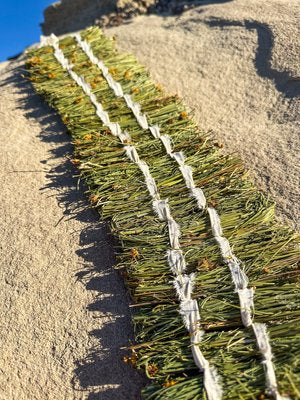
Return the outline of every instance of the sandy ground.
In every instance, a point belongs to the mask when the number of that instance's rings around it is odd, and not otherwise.
[[[121,361],[122,354],[119,348],[127,344],[132,335],[127,295],[121,277],[112,269],[113,257],[111,242],[105,225],[99,223],[97,213],[89,209],[83,194],[83,188],[77,189],[73,170],[67,155],[71,153],[70,139],[56,116],[41,102],[21,76],[22,64],[10,63],[0,70],[0,132],[1,150],[0,165],[1,196],[0,245],[1,249],[0,292],[1,321],[0,328],[0,400],[63,400],[86,399],[121,400],[136,399],[141,380],[135,371]]]
[[[112,268],[113,258],[111,243],[106,227],[98,221],[96,213],[89,209],[83,195],[83,188],[78,188],[68,156],[72,151],[69,138],[56,116],[42,103],[22,77],[22,61],[3,64],[0,71],[1,200],[0,239],[1,246],[0,293],[1,320],[0,331],[0,400],[88,399],[131,400],[137,398],[142,379],[121,361],[121,348],[132,336],[128,301],[122,280]],[[178,17],[142,16],[130,23],[107,30],[111,34],[117,34],[120,48],[132,51],[148,66],[152,75],[170,91],[179,93],[192,109],[200,126],[209,130],[225,145],[225,152],[239,152],[261,190],[277,199],[279,215],[291,226],[299,226],[299,122],[299,47],[298,1],[236,1],[198,7]]]
[[[235,1],[199,7],[176,17],[145,16],[137,17],[133,22],[105,30],[110,34],[114,34],[121,49],[133,52],[149,69],[155,80],[163,84],[169,92],[179,94],[191,109],[200,127],[206,130],[211,130],[217,139],[224,144],[225,151],[232,153],[237,152],[251,171],[257,186],[277,201],[277,214],[292,226],[300,229],[300,55],[300,3],[296,1],[281,1],[271,0],[267,2],[242,0]]]

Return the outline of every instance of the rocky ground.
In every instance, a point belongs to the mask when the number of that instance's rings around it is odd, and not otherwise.
[[[93,24],[97,24],[103,27],[118,26],[139,15],[148,14],[171,15],[178,15],[187,10],[208,3],[204,0],[104,0],[100,1],[90,0],[61,0],[48,7],[44,12],[45,20],[42,26],[44,33],[47,34],[54,32],[59,35],[67,32],[74,31]],[[217,0],[212,3],[220,3],[225,2],[228,0]]]

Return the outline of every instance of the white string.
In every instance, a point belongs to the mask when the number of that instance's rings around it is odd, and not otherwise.
[[[103,124],[111,130],[113,135],[118,137],[124,146],[126,154],[130,161],[137,165],[142,172],[145,178],[145,182],[149,193],[151,195],[153,208],[159,219],[167,223],[171,248],[167,253],[167,258],[170,268],[174,275],[173,283],[180,302],[180,312],[183,318],[184,323],[190,334],[191,340],[192,353],[195,363],[204,375],[204,386],[209,400],[220,400],[222,397],[222,391],[216,371],[204,357],[198,345],[204,333],[200,325],[200,315],[197,301],[191,299],[193,287],[193,282],[195,278],[195,274],[187,275],[182,273],[185,271],[186,265],[183,253],[180,247],[180,227],[173,218],[169,207],[168,200],[162,200],[159,195],[155,181],[151,174],[148,166],[145,161],[141,160],[136,149],[133,145],[126,145],[131,138],[127,132],[122,132],[118,123],[111,123],[109,116],[103,109],[102,105],[98,102],[89,85],[83,77],[79,76],[73,71],[72,66],[59,48],[59,39],[53,34],[49,37],[41,37],[41,45],[51,45],[54,49],[54,55],[57,60],[83,90],[90,99],[96,110],[97,115],[101,120]],[[106,74],[108,82],[114,83],[112,79],[102,62],[97,61],[98,68],[103,68]],[[121,87],[117,85],[113,85],[115,93],[122,93]],[[137,115],[139,111],[139,106],[135,105],[135,111]],[[90,60],[96,61],[94,57]]]
[[[223,235],[220,218],[217,212],[214,208],[208,207],[208,211],[211,223],[211,226],[214,237],[218,244],[224,261],[230,270],[233,283],[235,287],[235,291],[238,295],[240,304],[240,310],[242,322],[245,327],[252,328],[256,338],[257,346],[261,354],[263,359],[262,363],[264,367],[266,386],[268,394],[277,400],[286,400],[290,397],[281,396],[278,390],[278,386],[276,378],[274,365],[272,361],[273,357],[269,337],[268,337],[266,325],[262,323],[254,323],[252,314],[254,309],[254,289],[248,287],[248,278],[243,268],[243,264],[234,254],[227,239]]]
[[[79,45],[86,54],[92,63],[98,66],[111,89],[112,89],[117,97],[123,97],[128,107],[133,113],[137,121],[142,128],[143,129],[149,129],[152,134],[155,138],[160,139],[164,146],[168,155],[172,158],[176,160],[179,166],[187,187],[190,191],[191,196],[195,198],[200,209],[205,209],[206,201],[204,194],[201,189],[195,187],[193,179],[192,168],[185,164],[184,156],[182,152],[178,153],[172,151],[172,145],[170,136],[166,135],[161,135],[159,127],[156,125],[149,125],[147,119],[146,115],[141,113],[141,106],[132,99],[131,95],[125,94],[120,84],[114,80],[104,63],[95,56],[88,42],[82,39],[80,33],[73,35]]]
[[[219,246],[224,261],[229,267],[234,285],[239,298],[242,322],[245,327],[252,327],[256,337],[257,345],[262,355],[266,382],[267,392],[278,400],[288,398],[280,396],[278,391],[274,367],[272,360],[272,355],[271,348],[265,325],[256,323],[252,320],[252,311],[254,308],[254,292],[253,288],[248,288],[248,278],[241,267],[242,263],[234,254],[231,249],[229,241],[223,235],[219,216],[216,210],[208,206],[207,210],[209,214],[212,231],[215,239]],[[129,94],[125,94],[120,84],[113,79],[104,63],[95,56],[89,43],[81,38],[80,34],[74,34],[75,38],[82,49],[93,63],[99,67],[108,84],[117,96],[125,99],[127,105],[132,111],[139,125],[144,129],[149,129],[154,138],[159,139],[165,148],[167,154],[178,163],[179,167],[187,188],[189,189],[191,196],[195,198],[199,209],[202,210],[206,207],[206,199],[203,190],[195,186],[192,169],[189,165],[185,164],[185,158],[183,152],[173,152],[172,143],[170,136],[161,134],[160,129],[158,125],[149,125],[147,119],[146,115],[141,113],[141,106],[137,103],[135,103]],[[176,232],[176,222],[169,223],[169,231],[174,230],[174,235]],[[175,246],[179,243],[176,238]],[[265,349],[268,349],[269,354]]]

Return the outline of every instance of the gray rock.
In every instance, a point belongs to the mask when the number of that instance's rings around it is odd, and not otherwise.
[[[42,25],[42,32],[47,35],[53,32],[58,35],[60,35],[71,31],[75,31],[94,24],[95,20],[103,15],[117,12],[117,0],[62,0],[55,3],[44,10],[44,22]]]
[[[53,4],[45,10],[44,15],[45,22],[42,25],[42,31],[46,34],[54,33],[58,35],[77,30],[82,29],[90,25],[96,24],[102,27],[121,25],[124,21],[142,14],[152,13],[156,14],[158,13],[166,15],[179,14],[188,9],[206,3],[202,0],[62,0]],[[226,2],[229,0],[213,0],[213,3]]]

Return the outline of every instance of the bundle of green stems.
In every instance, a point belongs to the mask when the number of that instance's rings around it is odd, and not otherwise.
[[[129,346],[131,354],[126,361],[143,370],[151,381],[143,391],[143,397],[148,400],[169,399],[186,400],[207,399],[203,386],[203,375],[193,361],[189,335],[179,313],[179,304],[166,254],[169,246],[167,225],[154,214],[150,196],[139,168],[127,158],[123,145],[99,119],[89,98],[57,61],[50,45],[29,51],[27,62],[30,78],[35,88],[59,114],[71,135],[74,146],[74,161],[88,188],[88,196],[103,218],[110,221],[111,230],[118,239],[116,268],[121,270],[131,295],[136,344]],[[116,49],[115,40],[104,36],[99,28],[89,28],[80,34],[89,43],[95,55],[104,62],[113,78],[122,85],[124,92],[130,94],[135,102],[139,103],[150,124],[160,126],[161,133],[171,136],[174,151],[183,151],[188,165],[192,167],[196,186],[203,189],[208,205],[215,208],[220,216],[224,235],[229,241],[236,255],[242,262],[251,287],[255,288],[253,321],[266,323],[274,356],[274,362],[280,392],[294,399],[300,398],[300,351],[299,238],[296,234],[276,221],[273,202],[256,189],[238,157],[224,154],[221,144],[197,127],[186,107],[177,95],[167,95],[160,85],[154,83],[146,69],[131,54],[121,54]],[[193,297],[198,300],[203,338],[199,345],[204,355],[217,370],[222,380],[224,399],[266,399],[263,365],[253,332],[241,323],[239,300],[235,291],[228,266],[224,264],[219,248],[213,236],[207,212],[199,209],[189,192],[176,162],[168,156],[161,142],[140,126],[123,98],[115,95],[98,67],[94,66],[72,36],[60,40],[60,47],[76,73],[87,81],[112,122],[118,122],[122,130],[128,132],[140,158],[146,162],[157,185],[161,198],[168,199],[172,215],[181,228],[180,242],[187,264],[187,273],[196,273]]]

